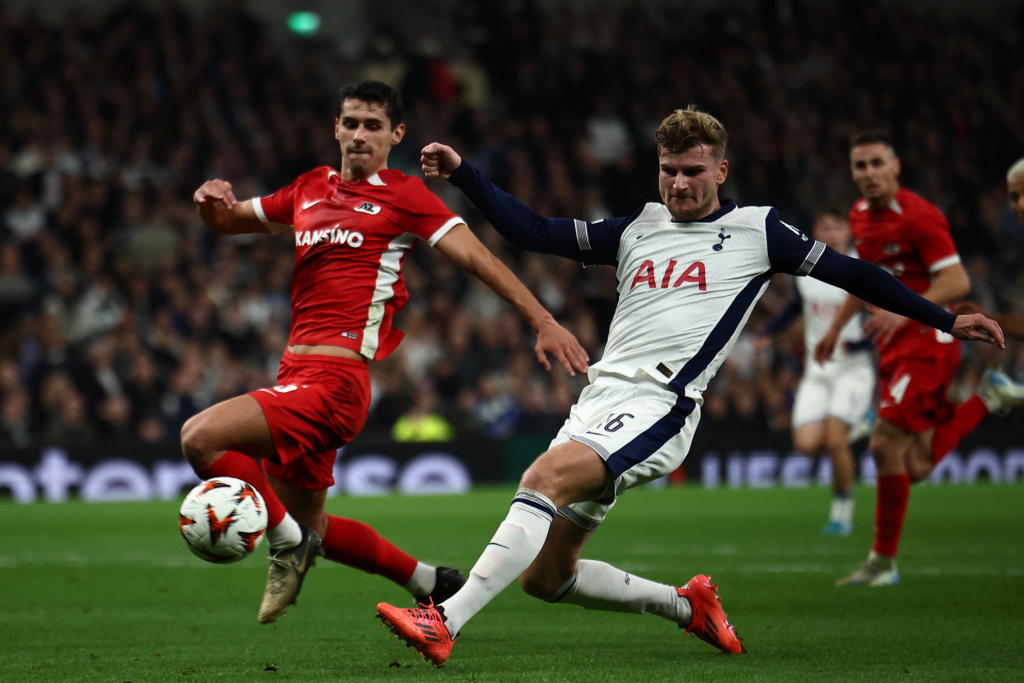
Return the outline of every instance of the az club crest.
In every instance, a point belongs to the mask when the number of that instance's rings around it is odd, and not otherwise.
[[[373,204],[369,202],[365,202],[360,205],[355,207],[355,211],[373,215],[380,213],[381,207]]]

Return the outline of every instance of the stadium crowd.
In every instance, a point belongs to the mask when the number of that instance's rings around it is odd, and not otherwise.
[[[650,10],[644,2],[574,14],[568,5],[550,12],[531,2],[456,2],[449,45],[427,30],[412,40],[388,34],[383,25],[357,58],[337,52],[329,40],[276,44],[267,28],[230,2],[194,18],[171,0],[155,11],[131,1],[105,17],[74,11],[56,28],[0,9],[0,445],[174,442],[185,419],[214,402],[271,384],[287,338],[292,250],[286,236],[219,237],[200,223],[191,194],[207,178],[229,179],[240,198],[270,193],[316,165],[338,166],[338,146],[331,133],[338,86],[364,77],[398,86],[407,106],[408,137],[392,155],[392,166],[417,174],[420,146],[435,139],[447,142],[540,213],[593,219],[631,213],[643,201],[657,201],[654,129],[664,114],[692,102],[720,117],[730,131],[731,175],[724,193],[740,203],[777,205],[785,219],[806,230],[817,210],[849,206],[856,195],[849,178],[846,141],[854,130],[883,124],[895,134],[904,164],[903,182],[943,208],[973,280],[973,297],[989,310],[1024,310],[1024,228],[1006,208],[1004,170],[1024,152],[1024,15],[946,18],[868,2],[763,1],[750,13],[735,7],[697,12],[685,4]],[[505,303],[424,245],[412,251],[405,269],[411,301],[396,323],[407,335],[394,357],[372,364],[373,403],[366,433],[408,440],[481,433],[500,438],[523,434],[554,435],[586,380],[539,369],[528,329]],[[794,328],[763,353],[755,350],[754,335],[789,302],[789,284],[778,276],[707,396],[702,429],[755,433],[789,429],[789,410],[803,360],[802,335]],[[614,271],[521,252],[503,242],[453,187],[431,185],[577,336],[594,360],[598,358],[616,298]],[[1024,381],[1024,348],[1015,344],[1003,354],[971,344],[956,392],[969,395],[986,363],[997,363]]]

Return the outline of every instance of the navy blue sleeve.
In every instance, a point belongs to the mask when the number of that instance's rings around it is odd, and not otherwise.
[[[825,248],[824,244],[808,237],[798,229],[782,221],[777,210],[772,207],[766,218],[766,235],[769,260],[774,271],[800,276],[807,275],[817,262]]]
[[[585,265],[616,265],[620,238],[624,230],[642,211],[642,207],[633,216],[591,222],[562,218],[545,218],[537,214],[527,205],[498,188],[464,158],[457,170],[450,176],[449,181],[464,192],[503,237],[522,249],[535,252],[553,254],[581,262]]]
[[[810,274],[816,279],[842,289],[873,305],[918,321],[947,333],[952,329],[956,316],[914,293],[890,274],[878,267],[861,260],[848,257],[826,247]]]

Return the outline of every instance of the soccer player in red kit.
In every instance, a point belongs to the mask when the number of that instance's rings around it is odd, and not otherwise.
[[[392,317],[409,299],[401,271],[406,255],[417,241],[424,240],[511,303],[537,332],[537,359],[550,370],[545,353],[550,351],[570,373],[587,371],[588,356],[572,335],[561,327],[504,265],[479,242],[460,217],[453,215],[420,179],[387,168],[388,154],[405,134],[400,98],[390,85],[369,81],[348,86],[340,92],[335,131],[342,155],[340,170],[322,166],[306,173],[275,194],[238,202],[225,180],[208,181],[195,192],[194,200],[205,223],[221,234],[292,233],[297,257],[291,286],[292,316],[289,342],[280,366],[276,385],[219,403],[190,419],[181,430],[183,454],[201,478],[231,476],[253,484],[265,498],[269,515],[270,571],[258,621],[272,623],[295,599],[316,555],[386,577],[408,589],[418,599],[444,600],[465,581],[457,570],[435,568],[413,559],[361,522],[325,514],[324,504],[337,449],[352,440],[364,426],[370,398],[368,361],[386,358],[398,345],[404,335],[392,327]]]
[[[960,364],[960,343],[952,336],[887,311],[876,309],[864,328],[880,347],[880,408],[869,446],[878,468],[875,541],[866,563],[836,584],[883,586],[900,582],[895,559],[909,499],[910,484],[925,479],[937,463],[991,412],[1002,412],[1021,405],[1021,391],[1004,373],[988,370],[977,395],[954,407],[946,396]],[[888,137],[879,133],[866,133],[851,140],[851,173],[863,196],[851,209],[850,222],[858,257],[886,269],[910,289],[943,308],[968,294],[971,287],[942,212],[925,199],[899,186],[900,162]],[[851,294],[835,316],[828,332],[815,348],[815,360],[823,362],[832,356],[841,328],[865,304]]]

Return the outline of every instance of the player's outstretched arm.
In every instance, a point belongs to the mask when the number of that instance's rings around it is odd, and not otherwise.
[[[980,314],[956,316],[913,292],[887,272],[871,264],[839,254],[830,248],[826,248],[810,273],[812,277],[845,290],[869,303],[891,312],[902,315],[950,334],[959,339],[981,341],[1005,348],[1005,342],[1002,332],[997,323]]]
[[[535,349],[538,360],[546,370],[550,370],[550,364],[545,354],[551,352],[571,376],[575,376],[575,371],[586,372],[588,368],[589,356],[573,335],[558,324],[551,315],[505,265],[492,254],[475,236],[464,223],[454,227],[438,241],[435,247],[462,269],[477,277],[508,302],[517,310],[536,332],[538,340]]]
[[[432,143],[424,148],[421,157],[424,173],[429,177],[448,178],[453,185],[460,188],[481,211],[494,228],[508,241],[524,250],[557,255],[591,265],[616,263],[621,228],[629,221],[614,219],[591,224],[566,218],[544,218],[524,203],[501,190],[451,148],[437,143]]]
[[[193,200],[199,213],[205,224],[218,233],[225,234],[268,233],[271,232],[258,218],[251,200],[238,202],[233,193],[231,183],[218,179],[206,182],[194,192]]]

